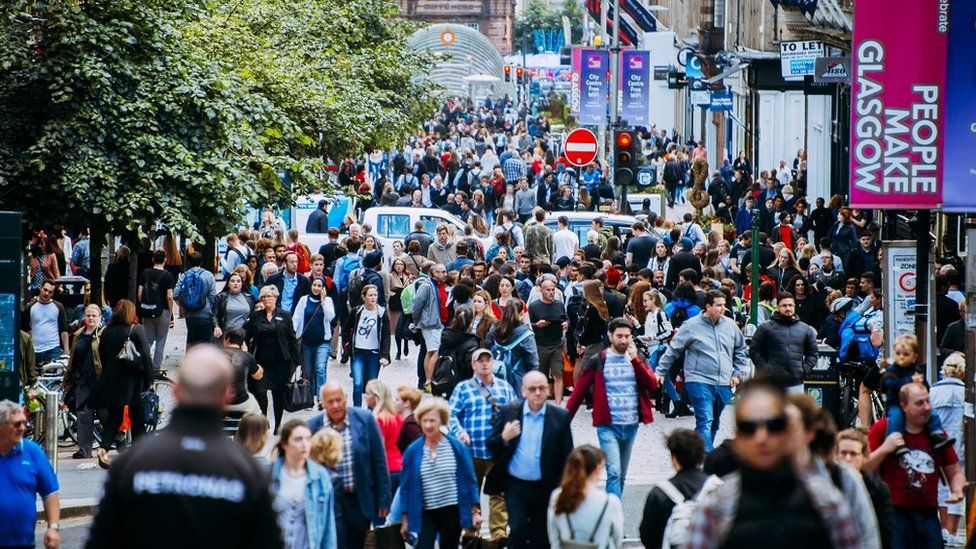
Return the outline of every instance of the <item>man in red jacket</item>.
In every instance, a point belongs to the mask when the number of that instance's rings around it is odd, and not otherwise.
[[[608,329],[611,346],[586,363],[567,405],[572,418],[586,395],[593,387],[593,422],[596,427],[600,446],[606,454],[607,492],[621,497],[631,452],[639,423],[652,423],[653,394],[658,390],[658,382],[650,370],[638,356],[633,343],[633,325],[625,318],[616,318],[610,321]]]

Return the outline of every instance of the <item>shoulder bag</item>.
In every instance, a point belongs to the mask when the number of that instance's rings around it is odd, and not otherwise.
[[[134,373],[143,374],[141,362],[142,357],[137,347],[131,336],[133,327],[130,324],[127,334],[125,342],[115,360],[122,362],[130,373]]]
[[[300,366],[286,386],[284,407],[286,411],[291,412],[312,408],[314,404],[314,398],[313,391],[308,380],[303,377]]]

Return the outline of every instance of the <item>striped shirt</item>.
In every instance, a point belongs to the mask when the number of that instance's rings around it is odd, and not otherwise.
[[[484,395],[482,389],[491,395],[499,409],[507,403],[517,399],[515,392],[509,383],[495,376],[490,387],[486,386],[479,378],[475,376],[457,385],[450,398],[451,417],[449,423],[449,430],[452,436],[460,439],[462,433],[467,433],[471,440],[470,447],[473,458],[490,459],[491,456],[487,449],[486,442],[491,432],[493,418],[495,413],[491,404]]]
[[[420,469],[423,494],[424,510],[436,509],[458,504],[457,490],[457,463],[453,448],[446,437],[442,437],[434,451],[425,443],[423,447],[423,455]]]
[[[355,490],[355,482],[353,465],[352,438],[351,431],[347,417],[341,424],[336,425],[331,423],[326,427],[336,432],[342,437],[342,446],[344,450],[340,459],[336,466],[336,471],[342,482],[343,487],[347,493]]]

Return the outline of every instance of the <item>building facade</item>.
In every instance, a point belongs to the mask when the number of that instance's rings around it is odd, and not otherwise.
[[[511,0],[398,0],[401,16],[405,18],[434,24],[451,23],[462,25],[475,29],[486,36],[503,56],[513,52],[512,41],[515,3]]]

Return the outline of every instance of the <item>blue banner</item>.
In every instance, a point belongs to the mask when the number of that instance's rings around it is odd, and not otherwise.
[[[943,171],[943,207],[945,211],[966,212],[976,212],[976,154],[976,100],[976,55],[972,55],[976,48],[976,3],[971,0],[956,0],[951,3],[949,18],[948,53],[946,84]]]
[[[733,105],[733,97],[730,88],[723,91],[710,91],[710,99],[709,110],[718,111],[731,112]]]
[[[580,103],[578,120],[581,125],[602,125],[606,123],[609,100],[609,52],[605,50],[581,50]]]
[[[633,126],[647,126],[649,122],[649,105],[650,63],[649,51],[635,50],[623,50],[620,57],[621,63],[620,77],[621,81],[621,88],[620,118]]]
[[[657,32],[657,20],[647,8],[643,6],[640,0],[622,0],[621,4],[624,11],[632,16],[634,21],[641,30],[645,32]]]

